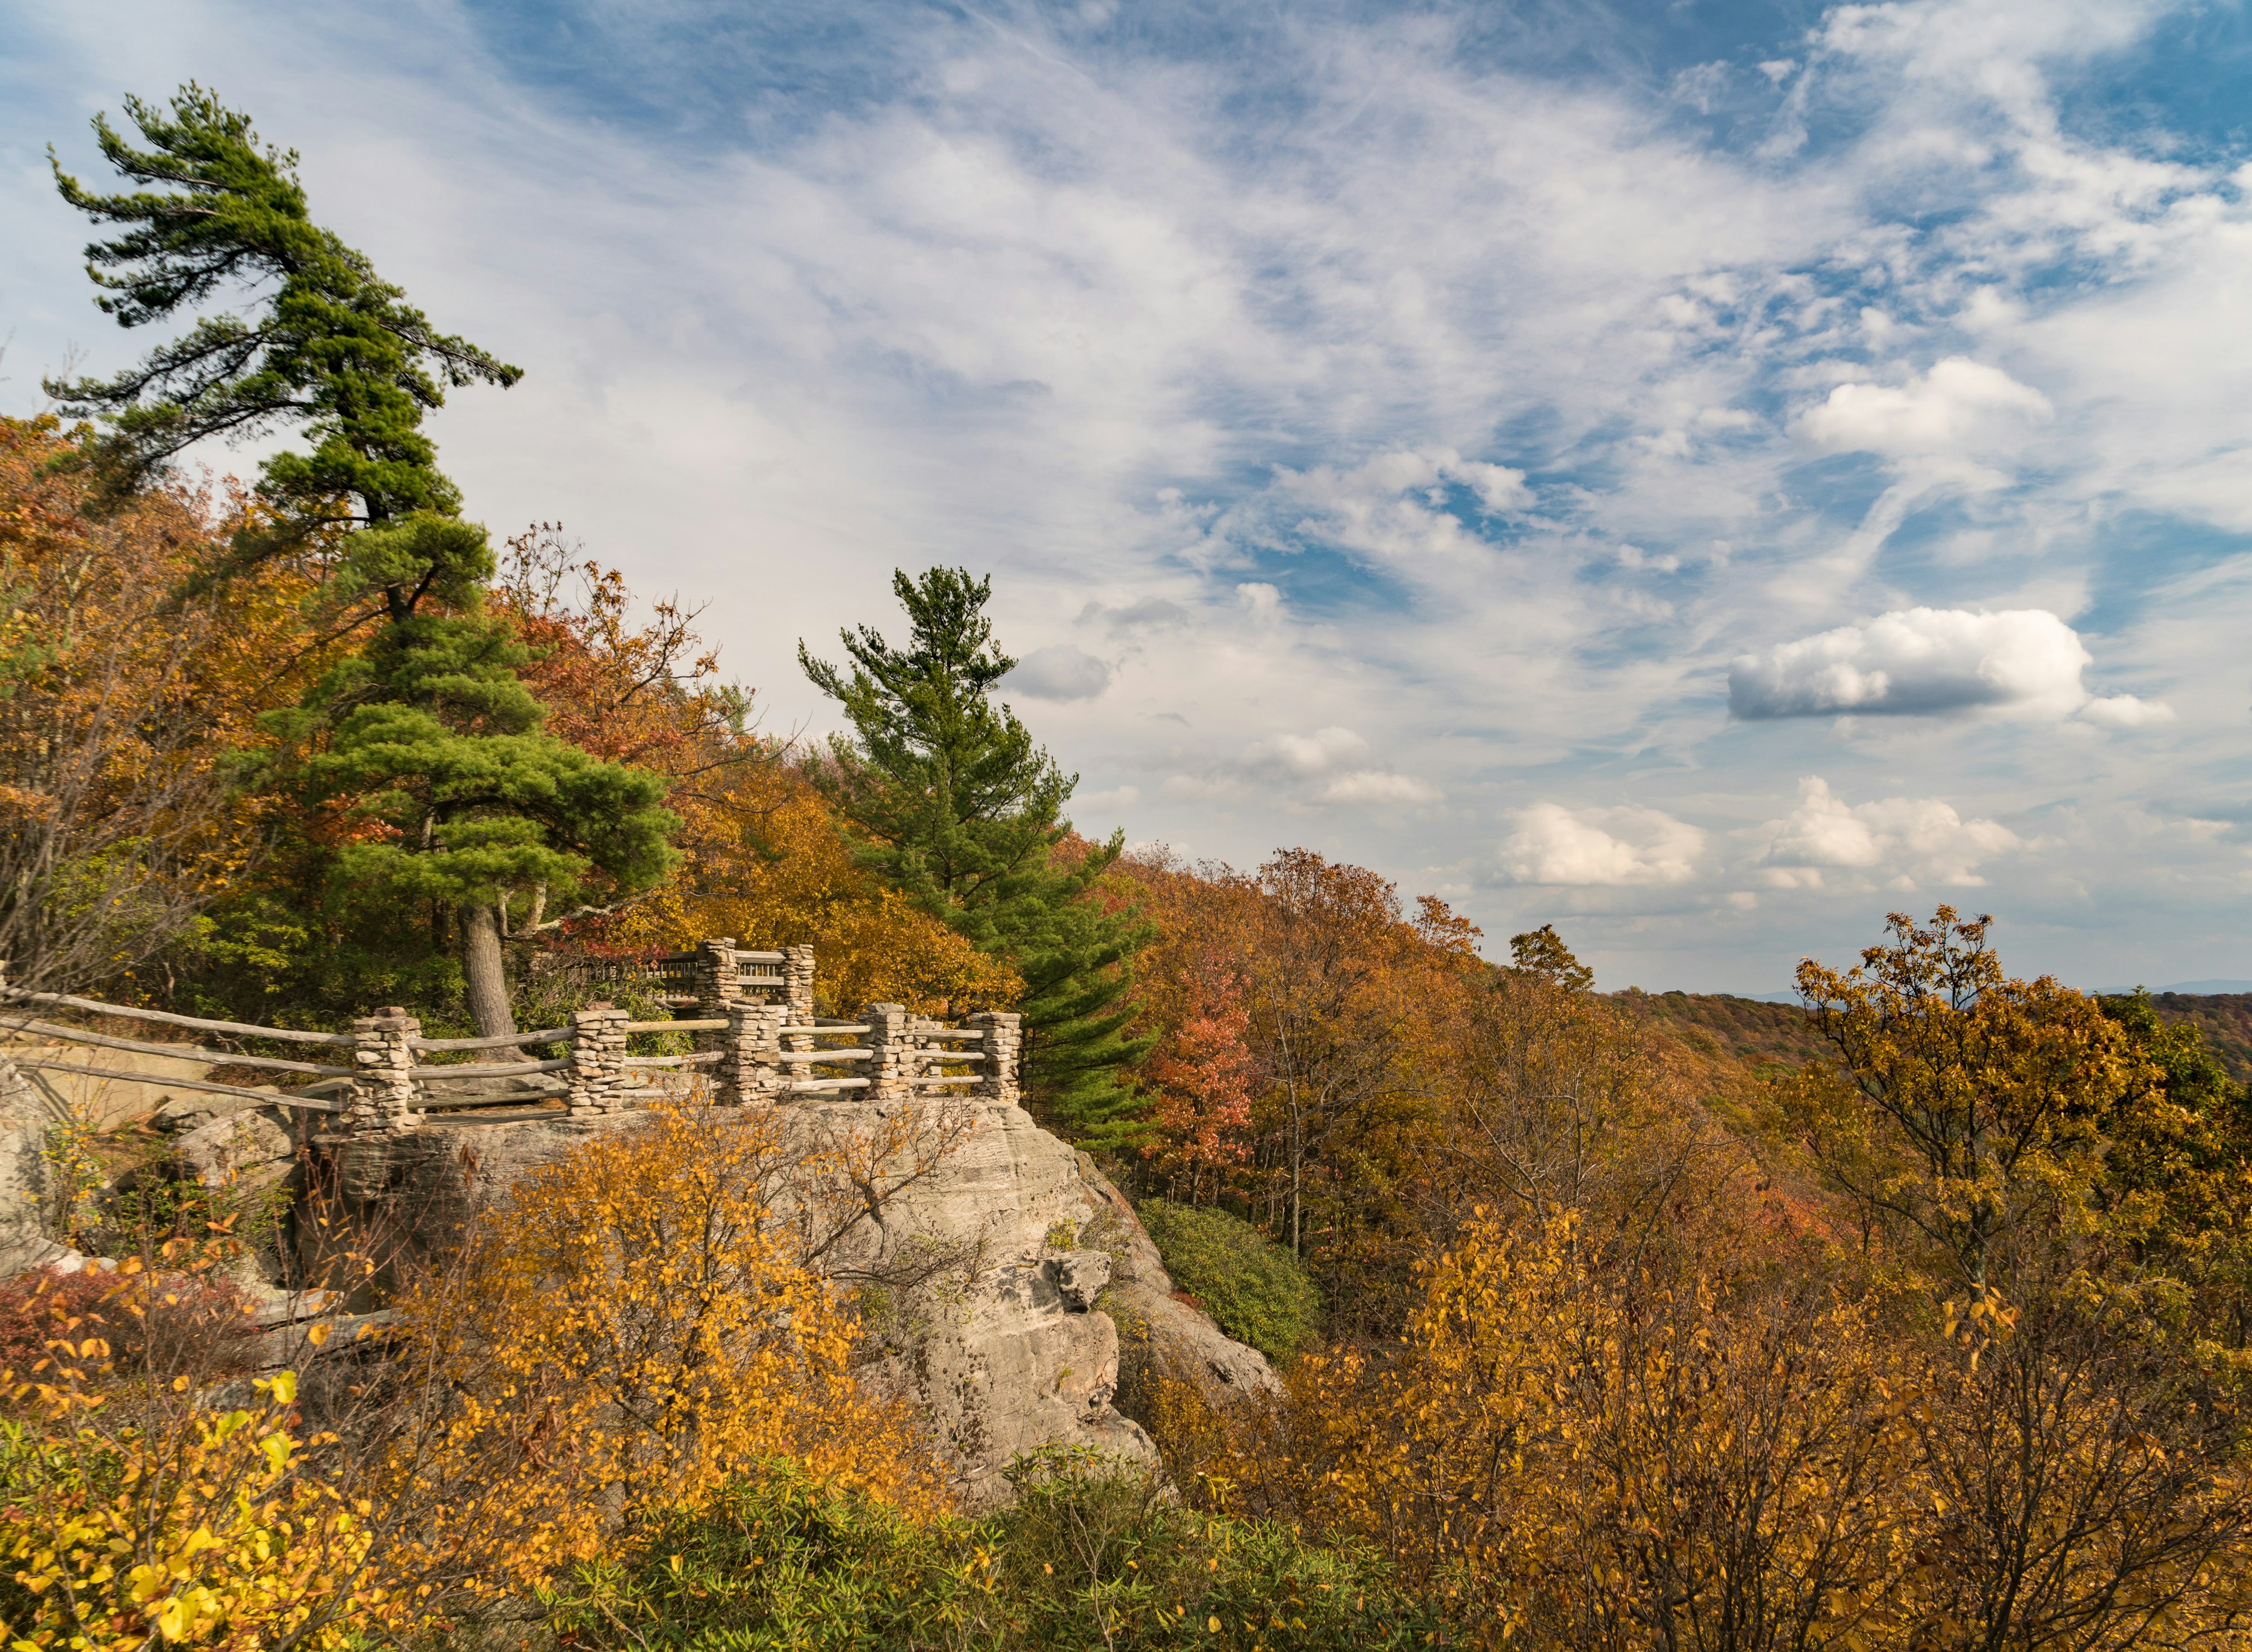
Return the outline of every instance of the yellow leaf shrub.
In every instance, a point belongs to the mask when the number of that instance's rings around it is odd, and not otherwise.
[[[419,1567],[446,1572],[467,1565],[532,1584],[559,1562],[591,1557],[617,1523],[696,1503],[728,1476],[776,1455],[794,1458],[816,1477],[863,1488],[919,1513],[942,1503],[935,1469],[907,1410],[864,1394],[851,1370],[856,1331],[848,1307],[798,1261],[793,1231],[774,1207],[776,1167],[787,1161],[773,1113],[689,1102],[653,1110],[532,1175],[475,1223],[455,1267],[411,1287],[397,1304],[397,1328],[411,1346],[417,1385],[452,1397],[442,1428],[412,1457],[399,1461],[390,1497],[430,1510]],[[478,1561],[487,1532],[509,1534]]]
[[[22,1382],[10,1372],[4,1394],[14,1418],[0,1426],[0,1470],[7,1500],[0,1518],[0,1631],[16,1652],[101,1652],[165,1643],[217,1649],[337,1646],[352,1628],[407,1628],[414,1613],[372,1578],[367,1504],[348,1500],[308,1461],[330,1439],[298,1434],[296,1377],[287,1370],[254,1381],[250,1405],[216,1409],[146,1364],[122,1382],[110,1334],[125,1335],[180,1281],[129,1274],[85,1312],[62,1294],[39,1294],[52,1312],[45,1352]]]

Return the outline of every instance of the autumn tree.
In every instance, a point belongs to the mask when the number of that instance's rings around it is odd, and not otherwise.
[[[1517,973],[1545,981],[1567,991],[1586,991],[1593,986],[1594,973],[1581,963],[1551,924],[1510,937],[1513,968]]]
[[[1868,1213],[1927,1243],[1973,1288],[1988,1287],[1998,1252],[2038,1218],[2070,1218],[2090,1200],[2106,1120],[2151,1086],[2155,1073],[2136,1057],[2124,1031],[2094,1002],[2047,977],[2031,982],[2005,977],[1988,940],[1991,918],[1964,919],[1943,905],[1928,926],[1896,913],[1888,919],[1893,942],[1865,949],[1861,964],[1843,975],[1808,959],[1798,967],[1798,987],[1838,1058],[1834,1068],[1808,1071],[1791,1086],[1790,1111],[1806,1146],[1831,1182]]]
[[[1005,960],[1023,980],[1026,1072],[1035,1095],[1069,1135],[1093,1144],[1120,1142],[1134,1134],[1139,1098],[1117,1080],[1147,1047],[1127,1036],[1132,958],[1144,934],[1129,913],[1109,910],[1095,892],[1123,850],[1123,834],[1101,845],[1074,845],[1062,810],[1074,786],[1005,704],[996,704],[991,691],[1016,663],[994,644],[985,607],[991,583],[956,569],[933,568],[916,580],[896,572],[893,589],[909,616],[910,639],[902,649],[865,624],[842,634],[849,670],[817,660],[800,643],[799,663],[815,685],[841,705],[855,732],[834,739],[817,777],[852,832],[864,864],[989,954]]]
[[[275,781],[309,807],[353,817],[349,850],[331,863],[337,897],[432,906],[456,914],[470,1008],[483,1032],[513,1031],[501,954],[502,907],[511,901],[567,901],[594,884],[624,892],[648,885],[670,862],[661,785],[625,767],[599,762],[541,729],[543,710],[517,677],[525,656],[483,604],[494,561],[483,529],[460,519],[460,496],[420,425],[450,386],[514,384],[520,371],[462,338],[439,333],[362,254],[312,222],[292,154],[261,143],[248,119],[191,83],[163,110],[134,99],[125,106],[148,149],[136,149],[99,115],[94,126],[103,156],[136,191],[99,195],[54,165],[64,199],[117,234],[87,249],[101,308],[129,329],[167,321],[231,287],[263,288],[249,316],[212,315],[121,375],[48,385],[73,416],[99,416],[108,433],[97,447],[104,475],[128,491],[196,441],[302,426],[312,445],[265,460],[258,485],[272,524],[237,538],[235,569],[316,539],[331,548],[323,602],[347,625],[365,607],[386,622],[365,655],[333,670],[276,726],[299,758],[275,769]]]
[[[228,503],[176,486],[146,489],[119,507],[97,496],[73,441],[52,420],[0,420],[0,947],[13,983],[67,992],[126,977],[195,928],[200,913],[239,877],[258,846],[255,812],[235,795],[228,760],[258,738],[254,720],[271,667],[265,652],[275,639],[302,634],[295,610],[302,586],[273,580],[228,601],[166,600],[220,541]]]

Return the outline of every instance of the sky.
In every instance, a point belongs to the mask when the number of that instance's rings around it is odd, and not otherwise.
[[[2252,975],[2252,16],[2225,0],[1903,0],[1899,3],[305,3],[0,1],[0,413],[38,413],[45,374],[119,369],[155,342],[100,316],[45,151],[95,184],[91,117],[198,79],[299,154],[313,210],[434,318],[526,369],[517,388],[460,391],[431,426],[472,514],[501,533],[554,521],[645,592],[687,597],[771,733],[818,737],[836,718],[795,665],[798,639],[833,659],[840,625],[899,625],[890,573],[948,563],[991,575],[1010,702],[1069,771],[1081,829],[1243,866],[1301,843],[1444,898],[1484,927],[1490,957],[1517,931],[1553,921],[1609,989],[1775,991],[1804,954],[1847,963],[1896,910],[1991,912],[2005,967],[2096,988]]]

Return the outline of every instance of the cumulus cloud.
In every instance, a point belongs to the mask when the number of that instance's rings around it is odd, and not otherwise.
[[[1428,804],[1441,800],[1439,789],[1412,777],[1375,770],[1359,770],[1339,775],[1324,786],[1319,795],[1323,802],[1376,806]]]
[[[1282,732],[1254,743],[1243,752],[1242,767],[1249,772],[1305,778],[1326,774],[1338,764],[1366,755],[1368,743],[1352,729],[1330,725],[1308,735]]]
[[[1541,802],[1513,814],[1518,829],[1501,844],[1501,868],[1512,881],[1525,884],[1576,886],[1616,886],[1677,884],[1694,877],[1705,836],[1696,828],[1658,810],[1632,806],[1574,810],[1553,802]]]
[[[1241,775],[1255,781],[1289,782],[1296,788],[1293,795],[1306,802],[1372,806],[1428,804],[1440,801],[1442,793],[1424,781],[1367,765],[1368,742],[1353,730],[1333,725],[1308,734],[1280,732],[1256,742],[1246,749],[1235,767]]]
[[[2166,702],[2143,699],[2127,693],[2091,699],[2080,709],[2079,715],[2089,722],[2110,727],[2134,728],[2172,722],[2175,713]]]
[[[1079,615],[1081,623],[1105,623],[1113,636],[1123,635],[1139,630],[1169,628],[1185,625],[1190,618],[1189,611],[1181,603],[1152,595],[1128,604],[1109,605],[1100,602],[1088,602]]]
[[[1004,681],[1004,688],[1039,699],[1061,702],[1090,699],[1099,696],[1110,684],[1114,669],[1106,662],[1067,642],[1041,648],[1023,657]]]
[[[1070,801],[1074,809],[1111,815],[1140,802],[1141,794],[1138,788],[1129,784],[1109,789],[1078,795]]]
[[[1761,861],[1768,884],[1779,888],[1819,888],[1826,871],[1842,871],[1875,876],[1903,890],[1923,882],[1976,887],[1987,881],[1975,871],[1984,862],[2025,847],[2024,839],[1991,819],[1963,819],[1955,808],[1940,799],[1897,797],[1852,806],[1832,793],[1822,777],[1807,777],[1800,781],[1799,803],[1788,816],[1759,827],[1756,836],[1766,843]]]
[[[2003,444],[2016,439],[2028,423],[2049,420],[2054,412],[2047,398],[1998,369],[1961,357],[1950,357],[1936,364],[1928,373],[1901,386],[1850,381],[1835,386],[1825,400],[1805,412],[1797,421],[1800,432],[1815,444],[1832,451],[1868,451],[1896,455],[1944,454]]]
[[[1748,720],[1805,716],[1936,714],[1991,707],[2061,718],[2077,713],[2110,726],[2130,727],[2171,718],[2170,708],[2127,695],[2094,699],[2082,683],[2082,673],[2093,659],[2075,632],[2052,612],[2033,609],[1992,612],[1922,607],[1887,614],[1734,660],[1729,678],[1731,712]]]

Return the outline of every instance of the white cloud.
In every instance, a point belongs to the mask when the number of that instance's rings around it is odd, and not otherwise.
[[[1299,805],[1327,803],[1377,807],[1427,804],[1440,802],[1442,793],[1425,781],[1366,765],[1369,743],[1352,729],[1332,725],[1305,734],[1281,732],[1251,744],[1232,767],[1241,779],[1272,787],[1279,781],[1288,788],[1284,795]]]
[[[1460,487],[1471,496],[1478,510],[1486,515],[1522,510],[1534,502],[1524,472],[1494,463],[1464,459],[1455,448],[1386,451],[1349,469],[1319,466],[1303,471],[1281,470],[1268,498],[1255,507],[1253,533],[1275,531],[1324,542],[1428,580],[1430,572],[1419,565],[1435,558],[1442,565],[1483,553],[1486,541],[1454,513],[1450,489]]]
[[[2081,674],[2093,660],[2075,632],[2051,612],[2035,609],[1987,612],[1922,607],[1891,613],[1739,657],[1731,663],[1730,711],[1745,719],[1846,714],[1935,714],[1975,708],[2005,708],[2061,719],[2089,703]]]
[[[1067,642],[1042,647],[1024,656],[1001,684],[1003,691],[1024,694],[1038,699],[1065,702],[1095,698],[1108,687],[1115,672],[1111,664]]]
[[[1834,451],[1868,451],[1896,455],[1952,454],[2012,443],[2029,424],[2051,419],[2054,411],[2047,398],[1999,370],[1961,356],[1941,360],[1925,375],[1900,386],[1850,381],[1833,387],[1826,399],[1800,415],[1797,429],[1818,446]]]
[[[1542,802],[1513,813],[1518,828],[1501,845],[1502,871],[1512,881],[1522,884],[1572,886],[1617,886],[1678,884],[1693,878],[1705,840],[1699,829],[1657,809],[1630,806],[1574,810],[1553,802]]]
[[[1769,885],[1782,888],[1821,888],[1825,871],[1847,871],[1887,880],[1898,888],[1931,882],[1953,886],[1980,886],[1987,881],[1974,870],[1988,860],[2026,846],[2018,835],[1992,819],[1963,819],[1954,807],[1941,800],[1898,797],[1852,806],[1833,794],[1821,777],[1802,779],[1799,802],[1789,816],[1760,827],[1755,836],[1766,844],[1759,863]]]
[[[1625,816],[1492,823],[1493,798],[1636,802],[1710,824],[1743,799],[1785,796],[1820,730],[1718,731],[1706,699],[1715,667],[1755,649],[1747,715],[1908,710],[1918,696],[2078,719],[2103,739],[2032,740],[1991,716],[1926,720],[1834,742],[1819,765],[1846,796],[1942,795],[1967,820],[2081,818],[2058,850],[1989,859],[1997,907],[2067,953],[2078,935],[2206,948],[2155,979],[2242,973],[2242,843],[2186,843],[2172,860],[2119,854],[2120,822],[2170,787],[2237,788],[2252,580],[2200,585],[2252,526],[2252,198],[2158,96],[2090,108],[2088,87],[2163,84],[2188,46],[2150,24],[2170,0],[1908,0],[1816,9],[1700,84],[1728,119],[1686,122],[1632,78],[1552,71],[1554,56],[1512,46],[1511,8],[1212,8],[1193,38],[1085,25],[1074,7],[984,10],[765,7],[743,29],[717,0],[677,0],[659,31],[597,7],[535,76],[471,6],[414,2],[345,37],[310,10],[223,0],[24,9],[0,147],[101,174],[84,116],[211,58],[274,138],[302,149],[316,210],[434,316],[530,370],[515,391],[461,392],[429,426],[476,515],[496,527],[560,517],[642,590],[688,593],[777,732],[833,717],[791,666],[796,640],[897,619],[885,589],[895,565],[990,568],[1003,641],[1078,640],[1041,685],[1082,692],[1105,661],[1131,676],[1032,720],[1066,767],[1141,782],[1123,825],[1245,863],[1304,834],[1417,887],[1418,868],[1493,865],[1493,837],[1513,830],[1517,865],[1623,875],[1605,968],[1769,988],[1776,949],[1851,952],[1904,853],[1829,871],[1834,899],[1795,903],[1794,931],[1677,916],[1695,885]],[[88,307],[75,220],[39,166],[0,175],[14,412],[75,340],[108,373],[145,349]],[[2002,607],[2049,616],[2017,672],[1993,636],[1908,661],[1847,620],[1920,606],[1940,615]],[[1589,12],[1561,31],[1617,29],[1662,57],[1654,24]],[[1846,647],[1787,660],[1769,646],[1844,627]],[[1513,898],[1481,883],[1473,915],[1506,934]],[[667,88],[667,120],[618,118],[650,85]],[[2063,628],[2108,593],[2102,642]],[[1481,808],[1403,808],[1422,786]]]
[[[2091,699],[2080,709],[2079,715],[2089,721],[2110,727],[2133,728],[2172,722],[2175,715],[2172,706],[2162,701],[2142,699],[2128,693]]]
[[[1303,779],[1328,774],[1339,763],[1366,756],[1368,743],[1352,729],[1331,725],[1309,735],[1278,733],[1253,744],[1242,754],[1241,767],[1253,774],[1273,774]]]
[[[1072,809],[1109,815],[1114,815],[1137,803],[1142,796],[1139,788],[1130,784],[1104,790],[1077,795],[1069,802]]]
[[[1439,789],[1412,777],[1375,770],[1361,770],[1338,775],[1321,789],[1320,799],[1329,802],[1376,806],[1429,804],[1442,800]]]

